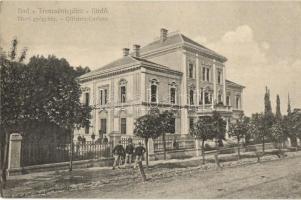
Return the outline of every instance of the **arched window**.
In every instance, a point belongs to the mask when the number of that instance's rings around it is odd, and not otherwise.
[[[174,82],[170,84],[170,103],[172,104],[176,104],[176,83]]]
[[[123,80],[120,80],[119,84],[120,88],[120,92],[119,97],[121,103],[125,103],[127,99],[127,86],[126,88],[127,84],[127,81],[125,79],[121,79]]]
[[[151,82],[150,95],[150,99],[152,103],[157,103],[158,101],[158,84],[159,82],[155,79],[154,78]]]

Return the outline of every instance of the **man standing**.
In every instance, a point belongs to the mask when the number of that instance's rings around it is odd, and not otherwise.
[[[141,142],[139,142],[138,147],[135,148],[135,154],[136,158],[135,160],[135,164],[134,168],[136,168],[138,163],[138,162],[142,161],[143,156],[146,151],[144,147],[142,146]]]
[[[121,146],[121,141],[119,141],[117,145],[114,148],[112,152],[114,157],[113,171],[118,163],[118,167],[120,170],[120,165],[122,164],[121,161],[123,154],[124,156],[125,151],[122,145]]]
[[[132,143],[132,139],[130,137],[128,140],[128,145],[126,146],[125,153],[126,153],[125,158],[125,162],[124,164],[126,167],[127,163],[129,163],[130,168],[131,166],[132,160],[132,156],[134,151],[134,147]]]

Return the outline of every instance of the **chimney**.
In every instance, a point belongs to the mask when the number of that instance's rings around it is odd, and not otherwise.
[[[134,46],[133,44],[133,56],[136,57],[140,57],[140,45],[135,44]]]
[[[129,54],[130,49],[126,48],[123,48],[123,56],[128,56]]]
[[[167,38],[168,30],[163,28],[161,28],[160,33],[160,38],[161,42],[164,42]]]

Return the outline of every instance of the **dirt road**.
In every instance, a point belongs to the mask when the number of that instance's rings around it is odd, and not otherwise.
[[[134,183],[126,183],[110,185],[106,185],[98,189],[88,190],[74,191],[55,193],[47,195],[46,197],[85,198],[173,198],[301,198],[301,157],[296,157],[250,165],[230,168],[226,168],[222,170],[200,171],[192,171],[192,173],[181,174],[175,176],[150,180],[145,183],[136,182]]]

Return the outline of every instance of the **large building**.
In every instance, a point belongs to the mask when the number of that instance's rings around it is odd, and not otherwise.
[[[152,42],[142,48],[138,45],[133,45],[132,53],[128,48],[123,48],[123,57],[108,64],[100,68],[85,74],[79,78],[82,90],[82,102],[91,105],[95,108],[92,112],[91,126],[75,131],[75,139],[79,135],[84,136],[87,140],[91,140],[91,135],[94,134],[96,138],[100,137],[114,135],[133,135],[134,123],[137,118],[147,113],[151,108],[156,107],[161,111],[169,109],[173,110],[175,114],[175,118],[174,122],[175,126],[173,134],[179,134],[186,137],[189,133],[189,129],[192,124],[198,117],[206,115],[211,115],[214,110],[220,112],[223,117],[228,122],[236,118],[243,112],[242,105],[242,98],[243,86],[226,79],[226,58],[194,41],[179,32],[168,33],[167,29],[160,29],[160,36]]]

